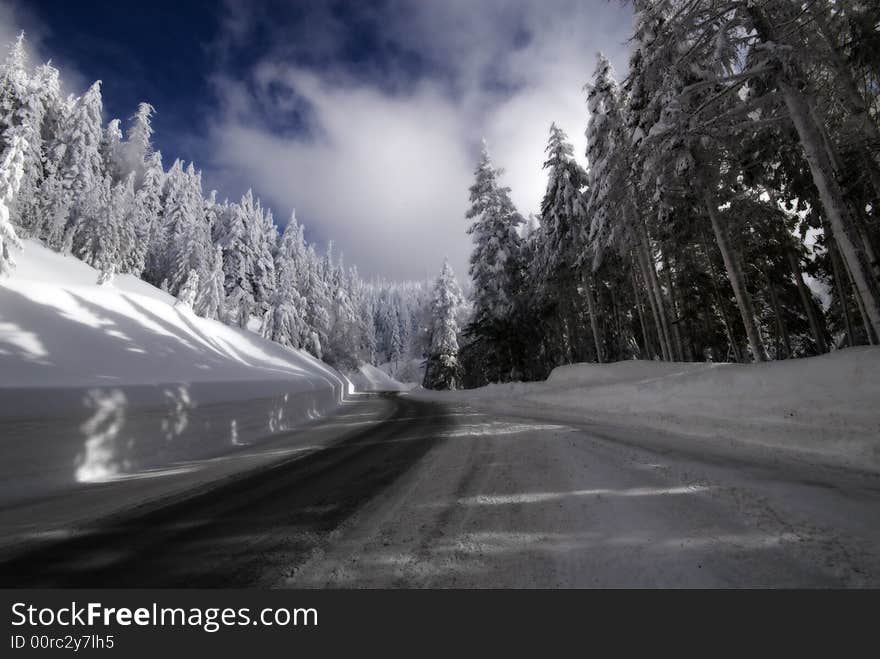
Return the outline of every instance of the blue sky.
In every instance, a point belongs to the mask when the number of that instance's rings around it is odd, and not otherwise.
[[[609,56],[619,72],[625,72],[630,11],[623,3],[603,0],[398,0],[334,2],[310,0],[268,2],[183,0],[121,1],[0,0],[0,38],[7,42],[19,29],[26,29],[35,58],[52,58],[61,69],[69,91],[79,93],[91,80],[102,79],[107,118],[129,116],[141,99],[156,106],[156,141],[168,166],[176,157],[192,160],[204,170],[206,185],[233,199],[251,186],[283,223],[293,207],[315,241],[333,239],[340,251],[365,274],[402,278],[433,276],[447,254],[460,275],[465,275],[469,244],[463,215],[480,139],[485,137],[522,213],[537,211],[544,184],[541,162],[551,120],[568,132],[580,157],[587,118],[583,87],[593,71],[597,50]]]

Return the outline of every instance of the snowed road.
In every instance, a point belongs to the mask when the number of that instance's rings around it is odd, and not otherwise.
[[[193,490],[167,493],[161,501],[75,528],[60,528],[61,510],[78,506],[75,500],[35,502],[28,514],[45,514],[51,533],[31,530],[24,544],[6,546],[0,566],[0,582],[5,586],[218,586],[349,587],[835,586],[880,585],[880,475],[813,465],[764,450],[700,443],[699,448],[674,436],[612,427],[485,414],[475,407],[388,395],[363,397],[334,418],[296,437],[297,453],[284,453],[292,437],[273,439],[261,459]],[[112,483],[77,495],[93,501],[142,484]],[[4,526],[22,512],[0,511]]]

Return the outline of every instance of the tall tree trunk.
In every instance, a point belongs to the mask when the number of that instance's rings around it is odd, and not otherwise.
[[[739,346],[735,339],[732,329],[731,321],[728,319],[724,305],[724,301],[717,284],[718,274],[713,261],[708,240],[704,231],[701,228],[700,233],[707,261],[717,308],[727,336],[730,348],[734,355],[735,360],[739,362],[743,361],[739,350]]]
[[[651,284],[651,280],[648,272],[651,266],[641,245],[637,247],[637,253],[642,274],[642,278],[645,283],[645,288],[651,309],[657,336],[661,359],[665,361],[672,361],[670,356],[668,344],[665,341],[662,329],[661,315],[657,305],[657,299]]]
[[[867,343],[870,345],[875,345],[871,324],[862,298],[857,294],[854,295],[866,336]],[[856,293],[856,286],[852,270],[844,259],[840,258],[846,271],[852,288]]]
[[[819,322],[811,294],[804,281],[797,256],[792,249],[787,249],[786,254],[791,271],[798,289],[802,304],[808,319],[815,344],[817,349],[820,354],[828,352],[824,334],[823,327]]]
[[[836,292],[841,309],[848,345],[851,347],[855,345],[855,339],[847,300],[846,287],[844,283],[844,269],[834,241],[832,237],[827,245],[831,256],[832,266],[832,272],[834,279]]]
[[[608,356],[611,361],[620,361],[625,351],[625,345],[626,341],[624,336],[619,307],[617,303],[617,297],[615,293],[614,285],[608,287],[612,310],[612,316],[614,320],[613,324],[615,336],[617,355],[609,354]]]
[[[564,363],[569,364],[573,363],[573,358],[571,344],[571,337],[573,334],[568,318],[563,318],[562,324],[563,332],[562,331],[563,339],[562,345],[563,355],[562,355]]]
[[[669,291],[671,309],[673,316],[671,323],[673,338],[675,346],[677,361],[684,361],[684,351],[680,328],[681,322],[671,272],[670,262],[661,248],[660,252],[663,263],[667,288]]]
[[[649,360],[653,360],[654,356],[653,347],[647,329],[644,311],[641,301],[637,283],[636,270],[634,266],[631,270],[631,278],[635,303],[639,319],[642,335],[644,348]]]
[[[641,239],[640,244],[644,261],[646,282],[648,283],[648,289],[655,299],[659,321],[658,327],[662,330],[662,338],[667,360],[674,361],[675,357],[673,350],[668,318],[663,292],[657,275],[650,237],[643,221],[638,224]]]
[[[782,339],[783,344],[785,348],[787,358],[792,358],[792,352],[790,338],[787,328],[785,324],[775,285],[768,276],[768,286],[771,302],[776,320],[778,336]],[[777,345],[777,360],[778,358],[778,347]]]
[[[584,289],[587,300],[588,312],[595,345],[597,361],[599,363],[603,363],[603,355],[599,330],[598,319],[596,309],[596,303],[593,295],[592,274],[588,268],[584,283]]]
[[[727,273],[740,313],[754,361],[764,361],[768,359],[760,334],[752,305],[737,258],[730,247],[725,226],[722,219],[719,215],[716,204],[707,190],[703,190],[703,200],[711,221],[717,244],[721,252]]]

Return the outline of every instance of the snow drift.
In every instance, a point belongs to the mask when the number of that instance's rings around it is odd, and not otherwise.
[[[631,361],[608,364],[578,364],[556,368],[546,382],[491,385],[473,391],[442,394],[419,393],[471,400],[511,412],[576,421],[600,421],[662,429],[699,438],[752,443],[796,452],[830,463],[880,470],[880,347],[856,347],[811,358],[753,364],[674,363]]]
[[[98,272],[80,261],[60,255],[28,240],[12,277],[0,283],[0,421],[4,458],[0,466],[0,498],[6,501],[81,481],[101,481],[144,472],[180,461],[218,455],[315,417],[334,407],[343,397],[347,383],[340,374],[301,351],[290,350],[250,332],[196,316],[169,295],[130,275],[118,276],[110,286],[96,286]]]

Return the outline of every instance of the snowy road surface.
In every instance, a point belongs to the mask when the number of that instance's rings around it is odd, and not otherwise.
[[[93,485],[68,494],[0,510],[0,524],[4,529],[0,583],[9,586],[518,587],[644,586],[649,587],[833,586],[880,585],[880,474],[810,464],[772,451],[702,442],[697,446],[674,436],[615,427],[483,414],[476,406],[425,401],[390,394],[362,396],[336,416],[303,432],[280,436],[255,451],[208,465],[197,482],[191,472],[171,470],[154,478]],[[135,508],[120,503],[133,500],[148,501]],[[91,509],[96,520],[84,521]]]

